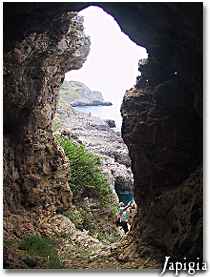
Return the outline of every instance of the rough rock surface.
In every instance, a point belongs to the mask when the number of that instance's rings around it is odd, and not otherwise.
[[[131,234],[125,242],[130,250],[130,256],[144,253],[144,248],[147,244],[146,256],[157,253],[163,257],[167,252],[181,257],[185,248],[185,256],[201,256],[202,226],[200,222],[202,215],[196,212],[202,210],[202,178],[197,179],[193,172],[202,165],[202,53],[203,49],[202,40],[202,3],[97,3],[93,4],[100,6],[115,18],[124,32],[138,44],[145,47],[149,55],[149,62],[142,67],[142,77],[138,81],[137,88],[124,101],[122,112],[124,117],[123,134],[131,155],[135,184],[135,198],[140,208]],[[64,170],[58,178],[58,168],[64,168],[60,153],[57,154],[53,165],[44,169],[46,176],[39,166],[44,165],[47,157],[51,159],[56,148],[53,142],[50,130],[51,120],[55,110],[55,99],[64,71],[80,67],[84,59],[78,59],[83,51],[65,51],[67,45],[64,41],[86,50],[86,40],[79,40],[74,40],[74,30],[69,39],[65,40],[69,27],[69,15],[61,16],[67,11],[80,10],[90,5],[90,3],[71,3],[4,3],[4,145],[4,183],[5,219],[9,218],[9,210],[16,212],[23,204],[31,215],[31,199],[47,199],[55,203],[65,202],[68,207],[70,192],[68,192]],[[171,217],[169,223],[167,213],[171,204],[170,192],[177,200],[174,204],[174,213],[177,217]],[[42,190],[42,197],[36,197],[37,189],[31,186],[36,185],[36,179],[42,178],[38,190]],[[188,202],[185,213],[182,204],[178,200],[181,196]],[[153,236],[142,234],[141,222]],[[36,144],[42,145],[45,150],[40,150],[39,155],[36,154]],[[148,217],[149,213],[154,211],[156,215],[152,223]],[[168,236],[168,242],[164,239],[155,240],[155,235],[165,238],[165,232]],[[160,228],[156,220],[160,217],[164,228]],[[188,181],[192,177],[192,186],[185,190]],[[49,137],[50,156],[48,157],[47,141]],[[160,197],[162,205],[158,205],[155,197]],[[172,228],[178,221],[181,225],[176,229]],[[46,194],[44,191],[46,178],[48,181]],[[186,229],[182,223],[186,221]],[[20,212],[21,219],[24,213]],[[7,224],[5,230],[9,229]]]
[[[4,214],[6,218],[10,212],[16,213],[20,213],[20,218],[24,216],[24,209],[30,213],[31,209],[62,206],[65,209],[70,208],[72,195],[68,183],[68,170],[69,165],[63,153],[59,149],[54,141],[51,130],[52,120],[55,114],[56,104],[59,88],[64,78],[64,73],[72,69],[76,69],[80,68],[85,60],[88,53],[90,44],[89,39],[83,34],[83,23],[82,18],[78,17],[76,13],[69,12],[53,17],[50,22],[46,19],[47,26],[45,32],[32,31],[24,34],[24,39],[17,41],[13,49],[4,52],[4,58],[4,172]],[[7,226],[5,226],[6,234],[9,235]]]
[[[175,257],[182,257],[187,256],[193,258],[202,257],[202,170],[196,170],[202,162],[202,122],[199,115],[193,105],[193,94],[186,90],[184,81],[175,76],[171,79],[155,86],[147,86],[142,89],[136,88],[130,89],[125,95],[121,109],[123,117],[123,123],[122,132],[124,140],[128,146],[132,162],[132,169],[134,176],[135,199],[139,207],[132,232],[130,234],[134,243],[138,242],[136,247],[141,255],[151,255],[155,253],[156,257],[162,257],[163,253]]]

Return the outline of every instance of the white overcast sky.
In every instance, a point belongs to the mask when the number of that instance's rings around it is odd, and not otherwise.
[[[125,92],[125,90],[131,88],[135,83],[138,72],[138,60],[141,58],[146,58],[147,54],[144,48],[137,45],[129,39],[129,37],[122,33],[119,26],[114,19],[100,8],[96,7],[89,7],[79,12],[80,15],[84,16],[84,21],[85,33],[90,36],[91,42],[91,49],[86,61],[81,69],[72,71],[66,74],[66,80],[80,81],[86,84],[91,90],[98,90],[102,92],[105,99],[113,101],[117,98],[122,98]]]

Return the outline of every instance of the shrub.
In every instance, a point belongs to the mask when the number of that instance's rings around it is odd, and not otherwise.
[[[72,192],[75,194],[83,192],[88,189],[93,189],[98,195],[102,206],[106,206],[112,202],[111,195],[112,193],[106,178],[101,171],[101,165],[100,158],[96,155],[86,150],[84,145],[79,145],[66,138],[60,136],[56,138],[58,143],[63,149],[70,162],[70,166],[71,166],[69,182]]]
[[[27,253],[31,256],[37,256],[44,257],[48,258],[48,267],[51,268],[61,268],[62,264],[58,256],[57,257],[56,245],[55,241],[42,237],[38,235],[31,235],[27,237],[26,237],[22,240],[21,241],[19,245],[19,249],[27,251]]]

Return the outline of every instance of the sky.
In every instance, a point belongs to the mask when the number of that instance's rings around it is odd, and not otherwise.
[[[84,17],[85,34],[90,36],[91,44],[90,52],[85,63],[81,69],[72,71],[66,74],[66,80],[80,81],[86,84],[90,89],[101,91],[105,100],[115,102],[116,98],[122,98],[125,92],[125,90],[131,88],[135,83],[138,72],[138,60],[141,58],[147,58],[147,54],[146,49],[137,45],[130,40],[128,36],[121,32],[119,25],[116,22],[113,17],[104,12],[101,8],[95,7],[89,7],[78,13]]]

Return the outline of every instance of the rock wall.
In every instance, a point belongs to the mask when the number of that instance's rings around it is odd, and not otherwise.
[[[79,69],[84,62],[89,51],[90,40],[83,34],[83,19],[79,17],[73,12],[66,12],[61,15],[54,16],[49,22],[48,18],[38,24],[46,24],[46,28],[44,32],[40,32],[36,30],[37,24],[29,33],[25,32],[22,39],[14,44],[12,49],[5,48],[4,51],[4,206],[5,218],[11,213],[19,213],[23,216],[23,209],[30,214],[33,209],[51,209],[55,211],[56,207],[70,208],[72,195],[68,183],[68,170],[69,165],[64,154],[57,146],[52,135],[51,127],[56,108],[56,103],[60,86],[64,79],[65,72],[74,69]],[[5,226],[6,234],[9,229]]]
[[[202,180],[201,175],[202,153],[202,3],[94,3],[114,16],[123,31],[139,45],[146,47],[149,55],[148,63],[140,67],[142,75],[138,80],[135,88],[127,92],[122,108],[123,122],[122,131],[124,139],[129,148],[135,181],[135,198],[139,208],[132,230],[125,242],[125,251],[122,251],[122,256],[149,255],[157,255],[161,257],[167,253],[179,256],[194,256],[202,254],[202,212]],[[61,170],[64,166],[62,155],[53,143],[50,128],[55,109],[56,95],[65,71],[80,67],[85,57],[79,49],[86,49],[87,41],[82,35],[73,39],[74,33],[70,32],[66,43],[71,14],[64,14],[69,10],[79,10],[91,4],[87,3],[73,3],[69,4],[59,3],[5,3],[4,8],[5,39],[4,48],[4,125],[5,179],[4,188],[5,212],[23,205],[29,208],[44,198],[43,203],[50,202],[70,206],[70,193],[67,187],[65,171]]]
[[[127,92],[122,105],[123,123],[123,138],[128,146],[132,162],[132,170],[134,175],[135,199],[138,204],[138,212],[131,237],[136,237],[135,242],[139,242],[140,255],[154,255],[160,257],[167,254],[173,256],[202,256],[202,170],[196,169],[202,162],[201,120],[193,107],[185,106],[188,101],[184,102],[183,98],[186,97],[181,87],[175,89],[176,96],[172,101],[173,87],[168,86],[167,91],[171,94],[162,94],[156,98],[159,89],[163,89],[164,85],[158,85],[158,88],[151,91],[144,91],[140,89],[132,89]],[[181,85],[178,80],[169,81],[169,85],[176,83]],[[126,250],[127,254],[131,252]]]
[[[168,13],[156,18],[157,32],[156,36],[149,36],[150,44],[147,48],[149,55],[148,62],[139,63],[140,75],[137,79],[136,86],[126,92],[121,109],[123,118],[122,131],[123,138],[128,147],[132,162],[132,168],[134,176],[135,198],[138,205],[138,211],[132,231],[125,242],[126,247],[122,252],[121,257],[127,258],[137,254],[149,256],[154,255],[162,260],[165,255],[170,255],[176,259],[186,257],[191,258],[202,257],[202,236],[203,232],[202,225],[202,134],[202,6],[187,6],[183,6],[183,13],[178,6],[169,5],[163,7],[157,6],[156,12],[162,12],[169,8]],[[178,17],[183,17],[180,27]],[[174,15],[170,14],[173,7]],[[153,19],[151,23],[151,29],[153,24]],[[172,27],[172,23],[177,24]]]

